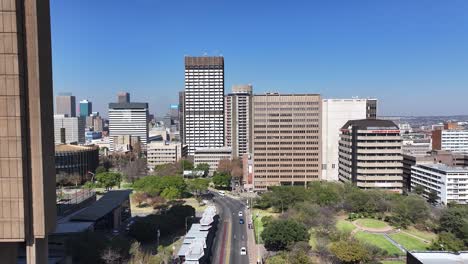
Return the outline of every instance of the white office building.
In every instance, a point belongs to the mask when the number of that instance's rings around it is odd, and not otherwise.
[[[365,119],[367,118],[376,119],[376,113],[377,99],[323,99],[322,104],[322,172],[321,176],[323,180],[332,181],[338,181],[338,148],[340,136],[340,129],[347,121],[352,120]]]
[[[252,116],[251,118],[252,110],[252,85],[235,85],[232,89],[232,93],[226,96],[225,101],[225,143],[225,147],[232,147],[233,157],[241,158],[245,154],[252,153]]]
[[[147,162],[149,168],[153,168],[158,165],[179,162],[182,158],[186,156],[187,150],[187,146],[183,146],[180,142],[158,141],[154,141],[147,144]]]
[[[185,57],[185,79],[184,118],[183,122],[185,130],[183,134],[187,145],[189,155],[194,155],[196,148],[215,148],[224,146],[224,57]]]
[[[54,130],[55,144],[73,144],[71,143],[84,144],[85,142],[85,119],[80,117],[69,117],[63,114],[55,114],[54,117]]]
[[[453,151],[451,152],[460,153],[468,153],[468,130],[442,130],[441,133],[441,146],[442,150]]]
[[[425,196],[432,191],[436,191],[440,202],[447,204],[450,202],[454,202],[462,204],[467,204],[468,200],[468,167],[462,167],[448,166],[444,164],[419,164],[411,167],[411,188],[413,189],[418,185],[423,186],[425,190]]]
[[[223,147],[221,148],[204,148],[196,149],[194,155],[194,167],[198,166],[198,164],[203,163],[207,163],[210,167],[209,172],[209,176],[212,176],[217,169],[219,164],[219,161],[224,160],[231,160],[232,158],[232,149],[227,147]]]
[[[109,103],[109,131],[111,150],[112,152],[114,148],[113,143],[113,138],[119,136],[130,136],[133,138],[138,138],[141,143],[141,149],[145,151],[148,138],[148,118],[149,116],[147,103],[132,103]]]

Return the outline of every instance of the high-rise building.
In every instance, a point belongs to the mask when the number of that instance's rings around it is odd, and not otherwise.
[[[48,263],[48,234],[55,229],[56,205],[54,152],[53,122],[53,99],[49,0],[32,0],[24,1],[2,0],[0,6],[0,144],[0,262],[5,264],[18,263],[17,252],[18,247],[26,248],[26,260],[27,264]]]
[[[117,102],[120,103],[130,103],[130,94],[127,92],[119,92],[117,95],[118,99]]]
[[[80,117],[88,117],[92,112],[92,102],[91,102],[87,100],[81,100],[79,106],[80,104]]]
[[[394,122],[389,120],[370,119],[350,120],[342,127],[341,132],[339,146],[339,180],[345,182],[350,182],[364,189],[381,189],[401,193],[403,186],[403,168],[401,148],[402,142],[399,128]]]
[[[215,148],[224,146],[224,57],[185,57],[185,95],[184,108],[185,120],[184,124],[185,130],[184,132],[185,142],[188,146],[188,154],[192,156],[197,148]]]
[[[55,144],[69,144],[73,143],[84,144],[85,142],[85,119],[81,117],[68,117],[64,115],[54,115],[54,126]]]
[[[126,136],[128,135],[132,137],[138,138],[142,145],[142,150],[146,150],[146,146],[148,138],[148,120],[149,114],[148,107],[148,103],[141,103],[132,102],[128,103],[109,103],[108,118],[109,116],[109,133],[111,146],[110,150],[113,151],[113,138],[117,136]]]
[[[434,192],[438,195],[438,202],[442,203],[446,205],[450,202],[453,202],[461,204],[468,204],[468,168],[462,167],[449,166],[444,164],[420,164],[411,167],[411,188],[415,188],[417,186],[422,186],[424,190],[423,196],[427,198],[429,193]]]
[[[432,148],[435,150],[445,150],[454,152],[459,153],[463,153],[468,152],[468,130],[464,130],[454,129],[450,130],[446,129],[437,129],[432,132]]]
[[[252,85],[237,85],[232,87],[232,93],[225,97],[225,145],[228,147],[232,147],[233,157],[243,158],[241,157],[247,153],[252,153],[251,145],[252,146],[252,101]]]
[[[65,115],[69,117],[76,117],[76,100],[75,96],[71,95],[71,93],[60,93],[56,98],[56,114],[61,114]]]
[[[180,141],[182,144],[186,144],[185,141],[185,133],[184,135],[185,125],[184,127],[185,121],[184,107],[185,99],[185,91],[180,91],[182,92],[179,92],[179,129]]]
[[[375,118],[377,99],[356,99],[323,99],[322,104],[322,179],[330,181],[338,181],[338,146],[340,131],[341,127],[349,120],[353,120],[371,118]]]
[[[271,94],[253,95],[253,148],[254,170],[254,188],[260,191],[274,185],[305,185],[309,182],[320,180],[321,148],[321,97],[317,94]]]

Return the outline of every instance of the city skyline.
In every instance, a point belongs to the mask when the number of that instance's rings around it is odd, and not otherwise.
[[[462,2],[440,3],[433,1],[395,2],[358,4],[342,3],[301,3],[285,6],[273,2],[267,6],[257,3],[235,3],[216,3],[208,1],[202,5],[187,2],[183,5],[167,2],[155,3],[143,2],[134,4],[84,1],[69,3],[56,1],[51,4],[55,93],[71,91],[79,100],[87,98],[94,102],[96,110],[106,115],[106,106],[118,91],[129,91],[135,101],[149,101],[151,112],[163,117],[170,103],[176,103],[178,94],[184,88],[183,65],[185,55],[224,55],[226,62],[226,91],[234,84],[251,83],[256,89],[256,93],[274,92],[289,93],[319,93],[325,98],[377,98],[381,103],[379,115],[446,115],[465,114],[464,103],[468,52],[464,48],[468,42],[467,18],[463,14],[467,4]],[[205,32],[199,29],[198,24],[210,25]],[[124,10],[128,15],[128,19],[120,19]],[[86,14],[86,21],[79,19],[80,14]],[[127,33],[123,39],[120,34],[123,30]],[[198,21],[191,24],[186,21]]]

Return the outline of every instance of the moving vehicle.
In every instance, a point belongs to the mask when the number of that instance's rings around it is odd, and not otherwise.
[[[241,211],[239,211],[238,216],[241,217],[243,216],[243,212]]]
[[[244,224],[244,220],[241,218],[239,221],[240,224]]]
[[[221,196],[225,196],[225,191],[219,191],[219,193]]]
[[[247,255],[246,248],[245,247],[241,247],[240,251],[240,255]]]

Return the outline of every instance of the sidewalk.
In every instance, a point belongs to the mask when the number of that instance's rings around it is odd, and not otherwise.
[[[246,210],[246,225],[245,225],[247,229],[247,242],[248,240],[247,246],[247,250],[249,258],[249,263],[252,264],[257,264],[258,259],[262,260],[261,259],[265,250],[263,245],[257,245],[255,241],[255,233],[253,228],[248,228],[248,224],[252,219],[251,210]],[[260,253],[260,258],[259,258],[258,254]]]

